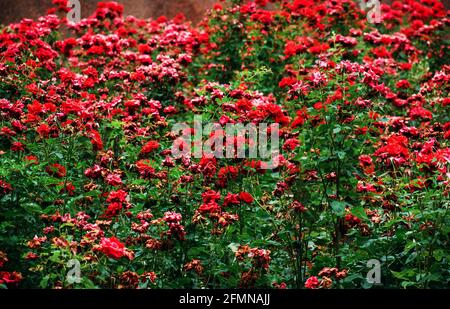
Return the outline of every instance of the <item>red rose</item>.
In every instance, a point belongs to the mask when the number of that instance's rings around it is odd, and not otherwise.
[[[90,139],[94,149],[99,151],[103,150],[103,144],[101,136],[99,132],[95,130],[92,130],[89,134]]]
[[[12,188],[10,184],[5,182],[1,180],[0,181],[0,196],[5,195],[11,192],[12,190]]]
[[[220,213],[221,209],[219,205],[216,202],[212,201],[211,202],[202,204],[198,209],[198,211],[202,214],[211,213],[209,214],[216,213]]]
[[[21,273],[15,272],[16,271],[12,272],[1,271],[0,274],[0,284],[5,284],[9,286],[10,287],[17,286],[18,283],[23,279]]]
[[[291,204],[291,208],[295,211],[301,213],[303,213],[307,211],[307,208],[301,203],[297,201],[295,201]]]
[[[240,203],[239,196],[236,194],[228,193],[226,197],[224,199],[224,204],[223,202],[224,207],[226,207],[230,205],[236,205]]]
[[[50,128],[47,124],[43,124],[39,126],[36,130],[41,137],[44,138],[48,137],[48,136],[50,133]]]
[[[113,237],[109,238],[102,238],[101,241],[101,246],[100,251],[102,252],[109,257],[116,259],[119,259],[125,255],[125,247],[116,237]]]
[[[159,143],[156,141],[150,141],[147,143],[142,147],[141,154],[147,154],[154,151],[155,150],[159,148]]]
[[[367,167],[373,164],[373,162],[372,158],[368,155],[363,155],[359,156],[359,165],[364,168],[365,167]]]
[[[38,157],[37,157],[33,155],[28,155],[30,156],[25,156],[24,160],[25,159],[29,164],[39,164],[39,162]]]
[[[202,194],[202,198],[204,203],[208,203],[212,201],[215,201],[221,198],[220,193],[213,190],[208,190]]]
[[[155,173],[155,169],[151,166],[151,162],[150,161],[146,159],[147,160],[141,160],[137,162],[136,163],[136,167],[141,177],[145,178],[149,178],[153,177]]]
[[[308,278],[305,283],[305,288],[310,289],[316,289],[318,287],[319,283],[318,278],[315,276],[311,276],[313,277]]]
[[[118,202],[119,203],[123,203],[126,201],[128,194],[126,191],[122,190],[117,190],[119,191],[112,191],[110,192],[108,197],[107,200],[108,203]]]
[[[396,85],[397,88],[404,89],[410,88],[411,86],[408,80],[401,80],[397,82]]]
[[[84,173],[86,177],[95,179],[96,178],[100,177],[102,173],[103,168],[102,167],[98,165],[94,165],[94,167],[90,168],[87,169]]]
[[[286,141],[284,145],[283,145],[282,149],[287,151],[291,151],[295,150],[296,147],[300,145],[300,143],[298,139],[296,138],[292,138],[287,140]]]
[[[65,167],[61,165],[56,163],[57,164],[53,164],[46,167],[46,172],[51,176],[57,177],[58,178],[62,178],[66,176],[66,169]]]
[[[120,212],[122,210],[123,206],[122,204],[117,202],[112,202],[114,203],[109,204],[104,214],[104,217],[107,218],[111,218],[117,216]]]
[[[25,149],[25,145],[20,142],[13,142],[11,146],[11,150],[15,152],[18,152],[26,150]]]
[[[433,117],[432,113],[428,110],[422,107],[422,106],[418,106],[411,109],[410,108],[409,115],[413,121],[414,120],[420,118],[426,120],[431,120]]]
[[[122,181],[120,175],[116,174],[111,174],[106,177],[106,181],[109,185],[114,186],[118,186],[122,184]]]
[[[239,193],[239,196],[240,200],[245,202],[246,203],[251,204],[254,200],[252,196],[247,192],[243,192]]]

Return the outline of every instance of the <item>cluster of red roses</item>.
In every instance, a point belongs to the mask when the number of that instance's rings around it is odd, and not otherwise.
[[[0,251],[0,287],[3,285],[11,288],[16,287],[22,279],[22,274],[15,271],[11,272],[1,270],[8,261],[7,255],[4,252]]]
[[[441,2],[434,0],[405,0],[381,5],[383,24],[371,26],[355,0],[246,1],[215,6],[195,28],[181,17],[143,20],[123,15],[123,7],[115,2],[100,3],[95,13],[75,25],[65,19],[67,0],[53,0],[57,7],[36,21],[27,19],[0,29],[0,249],[25,260],[6,264],[14,271],[0,271],[0,286],[14,287],[23,277],[26,284],[35,287],[73,287],[64,281],[67,259],[80,258],[84,287],[202,287],[304,287],[308,288],[357,287],[364,276],[361,258],[375,258],[387,250],[396,263],[386,263],[386,286],[427,286],[447,280],[435,269],[448,269],[446,221],[450,188],[449,47],[445,40],[450,22]],[[280,149],[276,156],[277,167],[271,170],[261,158],[174,157],[171,148],[179,136],[170,130],[174,124],[186,123],[190,134],[198,133],[191,119],[197,114],[222,127],[228,124],[279,124]],[[244,135],[224,140],[223,147],[249,147],[257,142]],[[184,142],[180,147],[200,148],[202,144]],[[0,251],[0,269],[7,262],[6,255]],[[215,132],[203,139],[224,137],[223,132]],[[415,260],[408,259],[414,249]]]
[[[271,252],[270,250],[257,248],[252,248],[247,245],[240,245],[235,252],[235,256],[238,261],[243,262],[248,259],[251,263],[251,269],[242,272],[240,285],[243,287],[253,287],[256,281],[261,275],[261,269],[265,272],[268,271],[271,258],[270,256]]]

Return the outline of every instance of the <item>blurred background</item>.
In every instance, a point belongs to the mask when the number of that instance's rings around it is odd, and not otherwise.
[[[198,22],[202,17],[203,12],[208,8],[213,6],[219,0],[114,0],[125,6],[125,15],[133,15],[140,18],[147,18],[151,17],[156,18],[163,15],[168,17],[172,17],[179,13],[184,13],[186,17],[194,22]],[[7,24],[20,21],[23,18],[30,18],[35,19],[40,16],[45,15],[47,11],[52,5],[52,0],[0,0],[0,24]],[[107,2],[110,0],[80,0],[82,18],[90,15],[94,12],[97,2]]]
[[[184,13],[187,18],[194,22],[198,22],[202,17],[203,12],[220,0],[115,0],[125,6],[125,15],[133,15],[140,18],[156,18],[162,15],[172,17],[178,13]],[[23,18],[30,18],[35,19],[38,17],[46,14],[48,8],[50,8],[52,0],[0,0],[0,24],[7,24],[20,21]],[[110,0],[80,0],[81,6],[81,13],[82,17],[86,17],[92,14],[96,7],[97,2],[104,2]],[[450,0],[442,0],[448,10],[450,7]],[[381,0],[381,3],[389,3],[393,0]]]

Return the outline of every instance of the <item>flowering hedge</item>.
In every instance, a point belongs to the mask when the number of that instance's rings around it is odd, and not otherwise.
[[[367,288],[380,285],[385,288],[449,288],[450,98],[449,18],[443,4],[434,0],[405,0],[381,5],[382,21],[378,24],[368,24],[366,13],[352,0],[230,1],[216,5],[195,28],[180,15],[172,19],[143,20],[123,15],[123,7],[114,2],[100,3],[92,16],[74,24],[65,19],[66,0],[54,0],[55,8],[37,21],[27,19],[0,29],[0,288],[223,288],[227,287],[302,288]],[[266,169],[258,158],[173,157],[171,149],[176,137],[170,128],[180,122],[192,125],[195,114],[212,123],[279,123],[281,145],[277,169]],[[382,281],[376,285],[367,278],[369,260],[379,261]],[[80,281],[66,280],[74,261],[78,261]],[[245,138],[232,143],[250,143]]]

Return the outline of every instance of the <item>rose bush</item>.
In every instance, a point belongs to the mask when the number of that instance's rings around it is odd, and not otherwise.
[[[100,3],[92,16],[76,24],[66,21],[66,1],[55,0],[55,8],[35,22],[29,19],[0,28],[0,288],[233,288],[237,287],[288,288],[369,288],[374,285],[366,280],[368,260],[380,261],[382,288],[449,288],[450,124],[448,14],[441,2],[434,0],[405,0],[381,5],[382,23],[372,25],[356,0],[222,1],[214,6],[199,25],[193,26],[180,15],[173,19],[143,20],[123,15],[123,8],[115,2]],[[279,124],[280,148],[275,169],[266,169],[262,158],[173,156],[172,147],[178,136],[170,129],[179,122],[187,124],[195,134],[194,118],[197,114],[210,124]],[[203,137],[203,141],[222,139],[234,149],[256,142],[244,137],[229,141],[218,131]],[[81,282],[66,281],[69,260],[80,261]],[[180,146],[196,149],[203,145],[185,143]]]

